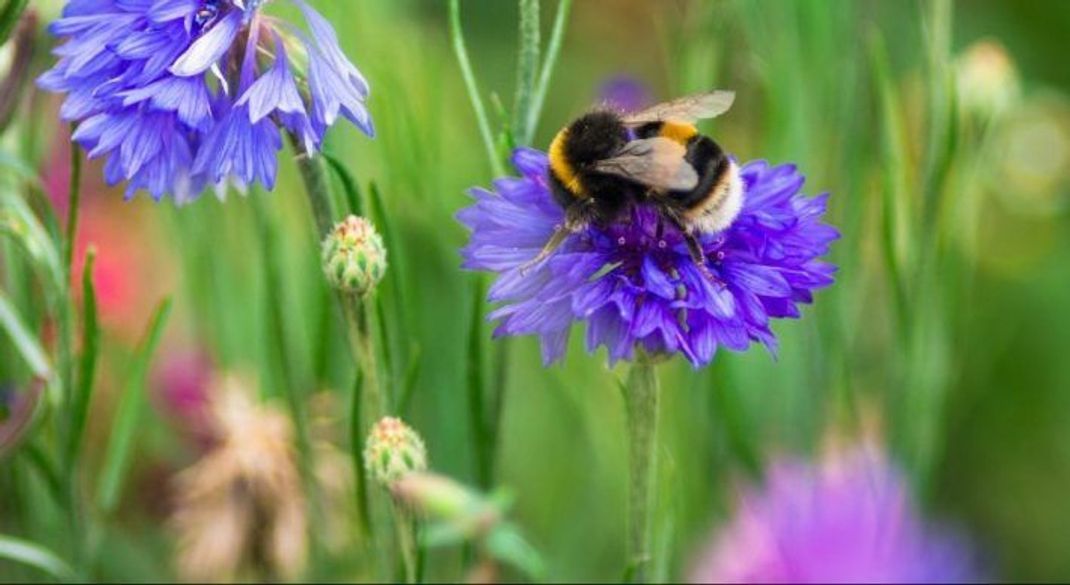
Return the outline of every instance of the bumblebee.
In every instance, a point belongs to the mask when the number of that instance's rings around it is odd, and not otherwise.
[[[548,181],[555,200],[565,211],[566,219],[540,253],[526,267],[537,264],[553,253],[568,236],[592,224],[603,225],[620,220],[632,204],[644,202],[654,203],[664,217],[681,231],[696,264],[705,271],[704,256],[696,235],[724,230],[736,218],[742,206],[742,184],[738,167],[711,138],[699,133],[694,125],[698,120],[716,117],[729,110],[734,100],[734,92],[715,91],[681,98],[628,115],[606,110],[595,110],[580,117],[561,130],[550,143]]]

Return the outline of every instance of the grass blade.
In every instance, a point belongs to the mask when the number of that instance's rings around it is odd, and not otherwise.
[[[20,17],[27,6],[29,0],[8,0],[6,4],[0,13],[0,45],[2,45],[7,41]]]
[[[145,402],[144,390],[146,378],[152,357],[159,343],[172,307],[172,302],[169,297],[160,303],[150,323],[146,333],[137,351],[123,392],[115,426],[108,445],[97,496],[98,508],[106,514],[113,511],[118,502],[123,481],[128,467],[138,425]]]
[[[79,365],[77,384],[71,407],[71,417],[67,448],[67,465],[72,466],[78,457],[94,386],[95,373],[98,360],[100,334],[95,286],[93,282],[93,273],[96,257],[96,249],[91,247],[86,254],[82,278],[83,298],[82,352]]]
[[[330,154],[324,151],[323,155],[332,171],[336,174],[343,187],[348,213],[359,216],[364,216],[364,212],[360,189],[358,184],[355,179],[342,162]]]
[[[26,327],[23,320],[4,292],[0,291],[0,325],[8,334],[13,344],[31,368],[35,376],[45,379],[51,378],[52,370],[47,355],[39,341]]]
[[[49,233],[40,222],[26,200],[14,193],[8,192],[0,195],[0,235],[7,235],[21,246],[38,269],[42,270],[49,286],[49,294],[58,296],[65,286],[64,271],[61,264],[60,255]]]
[[[0,535],[0,558],[5,559],[38,569],[60,581],[67,582],[75,580],[75,574],[69,565],[54,553],[42,546],[6,535]]]

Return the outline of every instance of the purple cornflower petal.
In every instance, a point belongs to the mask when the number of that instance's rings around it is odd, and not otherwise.
[[[948,531],[924,524],[911,503],[910,490],[896,468],[875,448],[862,448],[835,456],[817,467],[795,460],[780,460],[767,471],[764,487],[745,490],[733,519],[723,527],[703,553],[690,579],[694,583],[941,583],[980,581],[982,574],[968,548]]]
[[[157,199],[170,195],[181,202],[194,198],[209,186],[262,184],[273,189],[277,172],[277,153],[282,147],[280,130],[287,130],[310,156],[317,152],[329,127],[342,115],[371,136],[374,129],[365,105],[368,83],[342,51],[330,23],[302,0],[296,0],[312,33],[310,38],[287,23],[260,14],[260,0],[68,0],[61,16],[50,27],[51,33],[67,40],[54,51],[59,61],[37,81],[42,88],[67,95],[59,113],[64,120],[80,123],[74,139],[94,157],[106,157],[105,176],[110,184],[126,182],[128,195],[144,189]],[[309,62],[293,63],[287,54],[283,37],[304,45]],[[256,58],[258,52],[274,56],[273,64],[262,70]],[[297,74],[309,70],[310,79]]]
[[[232,11],[204,34],[195,40],[170,68],[170,72],[176,76],[185,77],[202,74],[218,62],[229,50],[241,26],[243,19],[242,12]]]
[[[710,362],[720,347],[742,352],[756,341],[776,353],[776,338],[769,325],[772,318],[798,318],[798,304],[811,302],[813,290],[832,284],[835,267],[820,260],[840,234],[822,221],[826,198],[806,198],[799,193],[804,179],[792,165],[773,167],[762,161],[745,164],[740,172],[745,186],[743,211],[731,226],[720,233],[703,235],[700,239],[713,281],[696,268],[681,234],[648,205],[634,205],[628,220],[606,226],[593,226],[569,237],[563,246],[546,261],[521,276],[519,267],[535,257],[565,216],[554,202],[547,183],[548,162],[545,154],[534,149],[518,149],[512,160],[521,177],[502,178],[494,182],[494,192],[473,188],[474,205],[459,212],[458,219],[472,232],[468,245],[462,249],[463,268],[499,273],[488,299],[501,305],[490,316],[499,322],[496,335],[538,335],[542,341],[546,364],[562,358],[571,326],[578,321],[587,323],[587,346],[590,351],[605,345],[611,362],[633,357],[635,346],[654,353],[680,353],[697,368]]]

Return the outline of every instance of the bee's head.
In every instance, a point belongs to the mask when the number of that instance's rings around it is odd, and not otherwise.
[[[618,114],[608,111],[595,111],[580,117],[569,126],[566,153],[570,161],[579,166],[588,165],[614,156],[628,140],[627,130]]]

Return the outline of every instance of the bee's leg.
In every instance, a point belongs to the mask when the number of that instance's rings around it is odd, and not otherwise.
[[[662,205],[663,216],[667,218],[678,230],[684,239],[692,260],[701,274],[712,282],[720,282],[709,269],[706,260],[706,256],[701,244],[694,232],[687,227],[677,211],[668,205]]]
[[[552,235],[540,252],[531,260],[521,265],[519,269],[521,276],[525,276],[530,269],[540,264],[555,252],[575,230],[566,223],[557,227]]]

